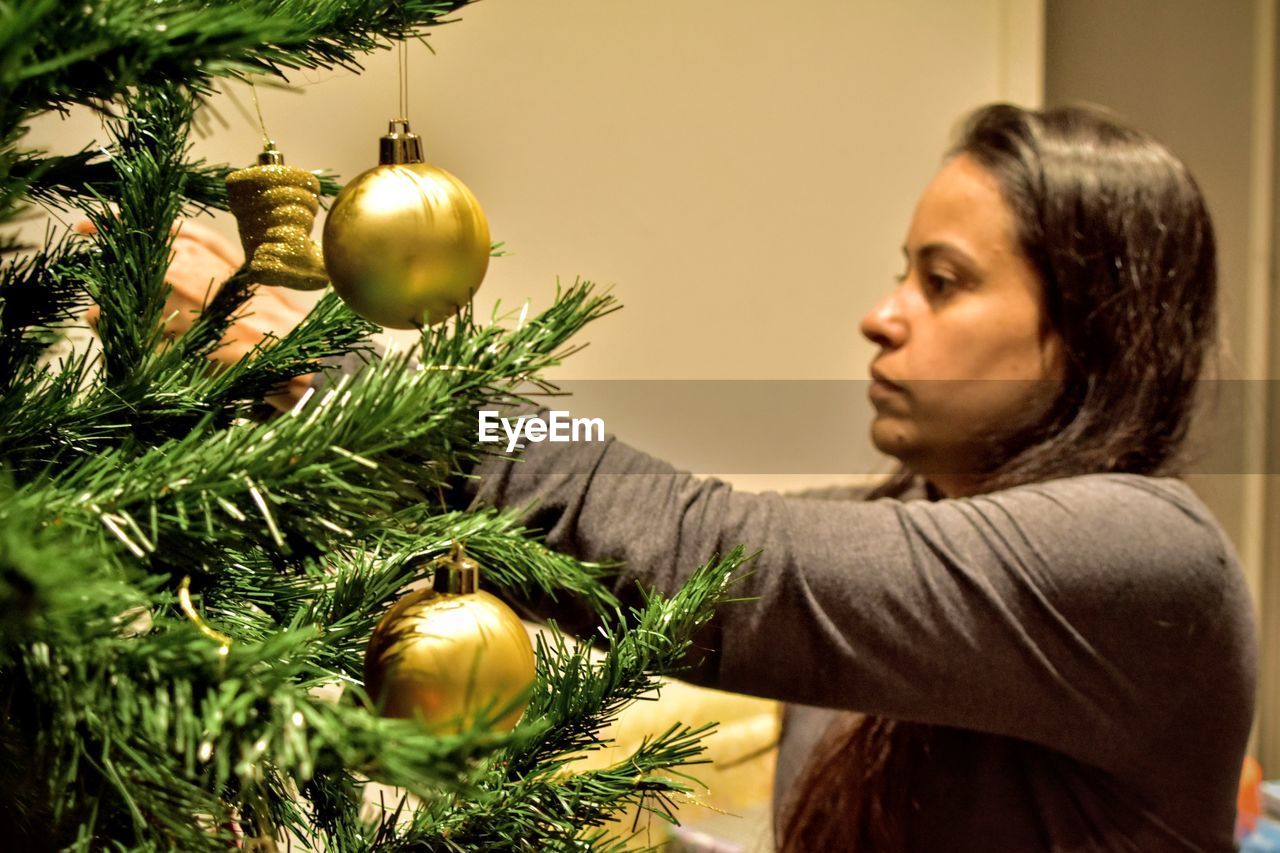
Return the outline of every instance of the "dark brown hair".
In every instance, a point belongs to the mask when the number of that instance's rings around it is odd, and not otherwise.
[[[997,103],[971,114],[950,154],[972,157],[995,177],[1016,221],[1019,248],[1039,273],[1045,293],[1046,321],[1063,339],[1067,365],[1061,392],[1040,422],[992,442],[982,480],[983,492],[1078,474],[1105,472],[1176,475],[1195,402],[1195,385],[1216,333],[1216,254],[1212,226],[1201,192],[1183,163],[1159,143],[1097,110],[1073,107],[1040,112]],[[794,790],[780,826],[779,846],[784,853],[849,850],[891,853],[908,849],[913,771],[927,761],[932,727],[911,721],[849,715],[832,726]],[[903,469],[869,497],[901,496],[913,483],[912,473]]]

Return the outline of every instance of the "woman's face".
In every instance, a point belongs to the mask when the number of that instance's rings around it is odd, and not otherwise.
[[[904,248],[906,268],[896,287],[862,318],[861,332],[881,349],[871,364],[873,382],[868,393],[876,411],[871,438],[878,449],[896,457],[948,495],[972,493],[983,469],[984,445],[1036,420],[1053,400],[1062,374],[1062,343],[1045,319],[1043,287],[1036,270],[1018,249],[1014,217],[990,172],[963,153],[947,162],[923,192],[912,217]]]

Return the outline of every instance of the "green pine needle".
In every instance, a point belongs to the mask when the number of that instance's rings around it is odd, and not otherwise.
[[[671,821],[677,799],[693,792],[707,727],[671,726],[612,767],[575,772],[577,758],[604,745],[601,731],[621,710],[694,661],[692,637],[725,598],[742,550],[705,564],[673,597],[648,596],[626,615],[606,582],[617,567],[584,563],[547,549],[523,528],[516,512],[463,511],[451,504],[480,455],[473,440],[477,409],[528,404],[527,393],[555,391],[545,372],[576,351],[582,329],[618,308],[613,298],[585,281],[559,289],[551,306],[533,317],[478,323],[470,311],[424,332],[412,352],[378,354],[367,344],[371,328],[330,293],[289,333],[269,337],[236,363],[214,367],[213,356],[255,289],[243,269],[218,286],[186,333],[166,334],[167,272],[177,218],[226,206],[226,166],[191,159],[188,142],[194,104],[219,81],[307,68],[358,67],[363,55],[446,22],[465,0],[91,0],[0,3],[0,225],[31,204],[86,208],[95,234],[47,238],[38,250],[19,254],[12,238],[0,234],[0,252],[16,252],[0,266],[0,793],[0,815],[15,849],[226,850],[244,834],[287,833],[320,850],[626,850],[636,839],[609,822],[634,809]],[[380,617],[457,540],[484,566],[484,585],[515,602],[554,600],[602,622],[597,655],[556,635],[537,644],[537,677],[523,721],[512,733],[496,734],[484,723],[454,735],[375,715],[361,685],[364,650]],[[110,137],[61,157],[22,145],[32,116],[86,104],[105,116]],[[49,354],[92,301],[99,350]],[[316,373],[313,392],[290,412],[277,415],[262,399],[294,378]],[[385,810],[371,816],[364,808],[371,781],[391,787]],[[356,356],[367,363],[340,375],[332,363]]]

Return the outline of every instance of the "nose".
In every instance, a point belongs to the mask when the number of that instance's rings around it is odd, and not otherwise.
[[[860,322],[860,331],[871,342],[885,349],[894,349],[906,342],[908,327],[905,316],[902,311],[898,298],[899,289],[895,288],[866,313]]]

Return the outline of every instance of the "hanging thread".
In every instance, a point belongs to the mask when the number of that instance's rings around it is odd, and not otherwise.
[[[251,78],[250,81],[251,92],[264,144],[264,148],[272,148],[272,142],[266,128],[255,84]]]
[[[398,42],[397,49],[398,68],[399,120],[408,123],[408,60],[406,40],[402,39]]]

